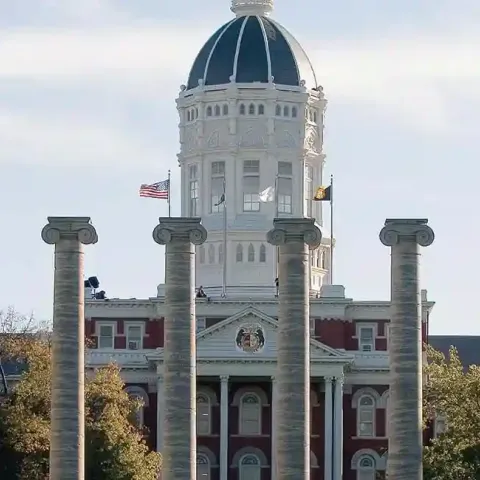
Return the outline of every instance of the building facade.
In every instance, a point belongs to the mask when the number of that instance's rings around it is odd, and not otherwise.
[[[181,216],[199,216],[208,232],[208,240],[196,251],[196,284],[203,287],[206,297],[196,299],[197,345],[197,479],[202,480],[275,480],[273,468],[276,452],[272,437],[276,399],[275,385],[278,300],[275,283],[278,260],[276,248],[265,241],[274,217],[314,217],[322,233],[322,244],[310,254],[311,420],[311,480],[373,480],[386,469],[389,368],[388,363],[389,301],[356,301],[345,296],[344,286],[332,284],[330,255],[334,242],[324,225],[321,202],[313,202],[314,188],[325,184],[323,135],[326,100],[310,61],[298,42],[279,24],[270,18],[274,0],[233,0],[231,9],[236,16],[220,27],[202,47],[178,96],[180,150],[178,158],[181,175]],[[165,285],[158,285],[155,297],[144,299],[86,299],[86,333],[95,342],[88,354],[88,368],[97,368],[114,361],[120,365],[128,393],[143,399],[144,406],[137,419],[146,429],[150,445],[162,452],[163,355],[165,303]],[[422,290],[423,334],[426,339],[427,321],[433,305]],[[343,472],[335,479],[332,472]]]

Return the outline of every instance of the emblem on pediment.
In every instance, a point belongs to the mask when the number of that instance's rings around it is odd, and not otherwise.
[[[242,136],[240,142],[239,146],[247,148],[265,148],[265,142],[263,137],[257,130],[252,127],[249,127]]]
[[[317,151],[317,134],[314,129],[309,129],[305,137],[305,143],[304,145],[306,149],[310,151],[315,152]]]
[[[219,144],[220,135],[218,130],[216,130],[210,135],[207,141],[207,146],[210,148],[216,148],[220,145]]]
[[[282,148],[292,148],[296,147],[296,141],[293,135],[287,130],[285,130],[282,135],[277,138],[277,147]]]
[[[241,351],[248,353],[256,353],[262,350],[265,344],[265,334],[263,329],[261,325],[255,324],[250,324],[246,325],[242,325],[237,331],[236,338],[236,347]]]

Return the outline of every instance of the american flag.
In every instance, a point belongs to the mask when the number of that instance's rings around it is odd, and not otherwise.
[[[170,181],[169,179],[163,181],[152,184],[151,185],[143,184],[140,186],[139,195],[142,197],[146,197],[162,199],[169,199]]]

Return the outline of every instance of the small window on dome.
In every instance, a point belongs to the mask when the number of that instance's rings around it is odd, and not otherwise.
[[[187,122],[190,122],[191,120],[191,111],[189,110],[187,110]]]
[[[261,103],[258,107],[258,115],[264,115],[264,105],[262,104]]]
[[[289,107],[288,106],[284,106],[283,111],[283,116],[288,117],[290,113]]]
[[[240,115],[245,115],[246,113],[246,109],[244,104],[240,104],[239,111]]]
[[[206,110],[206,113],[207,117],[211,117],[212,115],[212,107],[210,106],[208,106]]]
[[[314,123],[317,123],[317,113],[315,110],[313,113],[313,119]]]
[[[220,116],[221,110],[219,105],[215,105],[214,112],[215,110],[215,116]]]
[[[194,118],[197,119],[198,117],[198,109],[196,106],[195,111]]]
[[[277,116],[281,116],[281,109],[280,105],[278,105],[276,106],[275,115]]]
[[[292,118],[297,118],[297,107],[292,107],[291,114]]]
[[[225,104],[223,106],[223,115],[226,116],[227,116],[229,111],[228,106],[229,105]]]
[[[255,113],[255,106],[252,102],[249,106],[249,112],[248,110],[249,115],[254,115]]]

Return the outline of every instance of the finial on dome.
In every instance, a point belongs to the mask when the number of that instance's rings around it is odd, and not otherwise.
[[[231,12],[234,12],[237,17],[248,15],[253,15],[268,16],[273,10],[273,0],[232,0]]]

